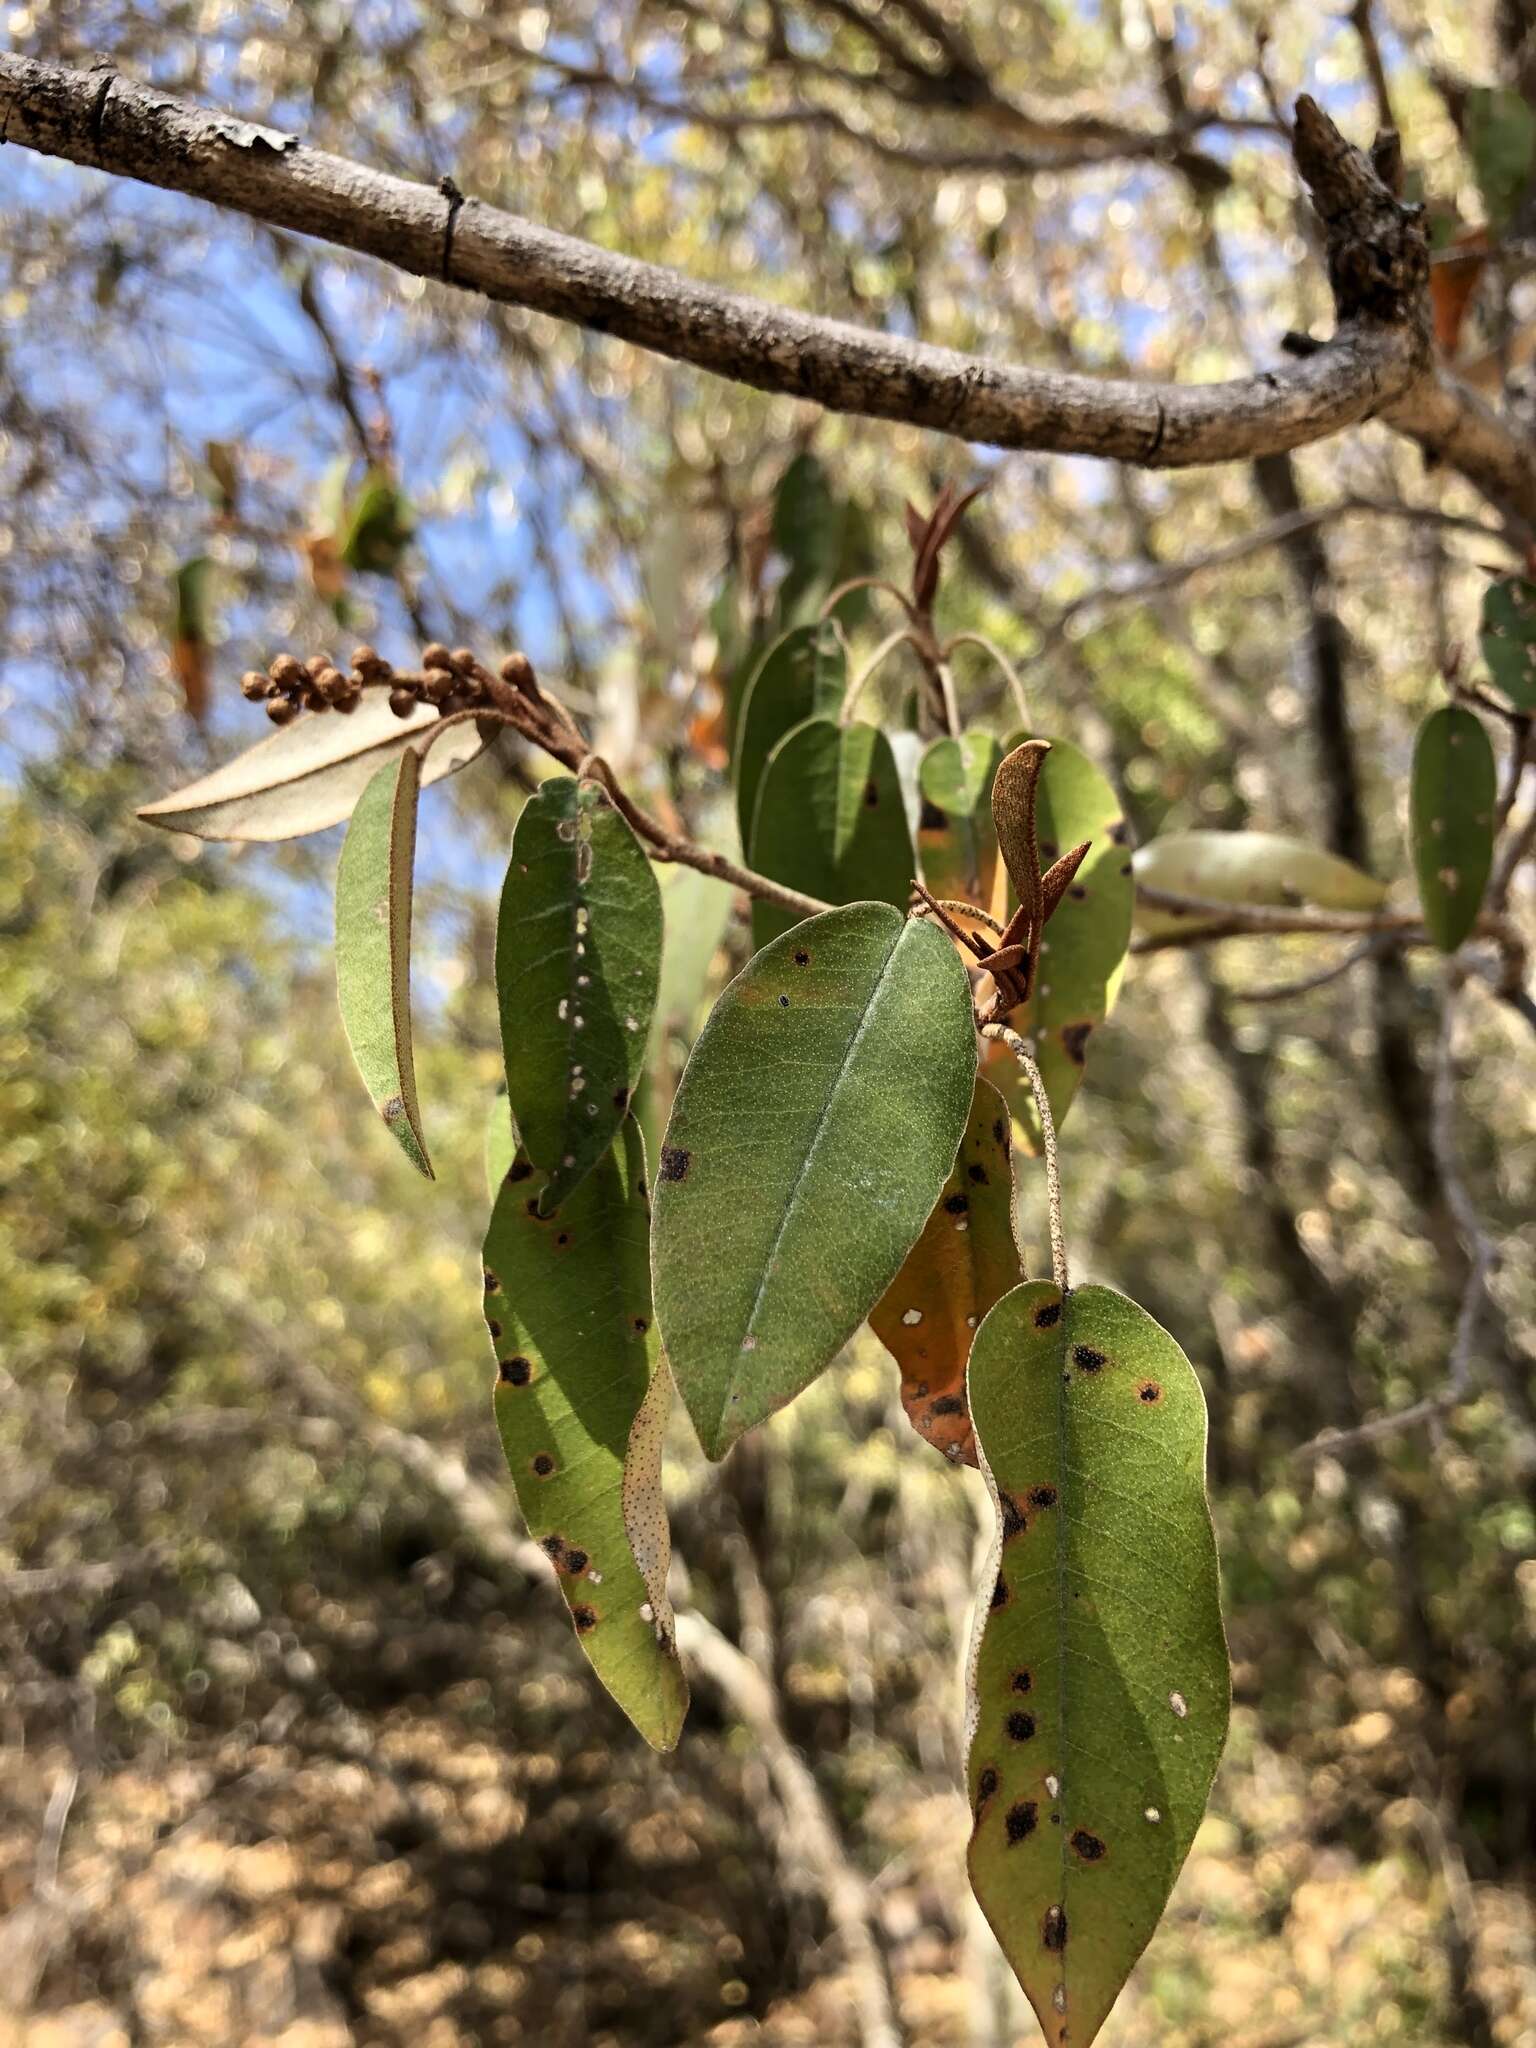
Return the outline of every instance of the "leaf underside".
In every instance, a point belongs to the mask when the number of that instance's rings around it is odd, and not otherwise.
[[[1225,904],[1278,906],[1303,903],[1329,909],[1373,910],[1386,899],[1387,886],[1350,862],[1298,839],[1269,832],[1196,830],[1161,836],[1138,848],[1132,860],[1136,881],[1157,889]],[[1135,914],[1136,929],[1150,933],[1187,931],[1200,925],[1200,917],[1138,902]]]
[[[660,1439],[666,1413],[654,1385],[661,1367],[650,1299],[648,1256],[649,1209],[643,1141],[632,1118],[556,1216],[540,1215],[540,1177],[519,1152],[500,1190],[485,1240],[485,1312],[498,1366],[493,1407],[508,1467],[528,1529],[553,1563],[583,1649],[601,1681],[647,1741],[663,1750],[676,1744],[688,1700],[665,1598],[666,1538],[659,1477]],[[627,1458],[638,1427],[630,1500],[626,1503]]]
[[[724,991],[693,1049],[673,1106],[658,1173],[653,1258],[657,1312],[675,1380],[708,1456],[719,1459],[742,1432],[781,1408],[826,1367],[890,1283],[933,1208],[954,1159],[972,1099],[976,1052],[967,977],[949,939],[933,925],[906,921],[890,906],[866,902],[808,919],[758,954]]]
[[[1461,706],[1442,706],[1423,722],[1416,743],[1410,785],[1410,840],[1422,910],[1429,935],[1442,951],[1453,952],[1471,932],[1482,903],[1493,861],[1497,775],[1491,742],[1479,718]]]
[[[953,1463],[977,1464],[965,1388],[966,1366],[975,1330],[993,1305],[1024,1276],[1014,1225],[1009,1112],[998,1090],[977,1077],[971,1110],[955,1163],[932,1214],[887,1292],[868,1315],[871,1328],[901,1369],[901,1400],[913,1428]]]
[[[1043,761],[1037,795],[1037,827],[1042,868],[1085,840],[1091,848],[1045,930],[1036,992],[1007,1020],[1034,1048],[1058,1129],[1081,1083],[1091,1036],[1108,1014],[1118,989],[1129,944],[1134,890],[1126,827],[1113,788],[1085,754],[1057,739]],[[989,1041],[983,1066],[989,1077],[1000,1086],[1021,1126],[1026,1150],[1037,1156],[1042,1142],[1030,1087],[1006,1047]]]
[[[1088,1285],[1066,1296],[1048,1282],[1028,1282],[1005,1295],[982,1324],[972,1351],[967,1388],[983,1465],[998,1511],[998,1534],[979,1604],[970,1669],[967,1779],[974,1824],[968,1860],[974,1890],[1053,2047],[1088,2048],[1157,1924],[1202,1815],[1226,1734],[1230,1692],[1215,1546],[1203,1483],[1207,1416],[1198,1379],[1178,1346],[1142,1309],[1110,1289]]]
[[[750,857],[757,871],[813,897],[836,904],[879,900],[904,909],[916,867],[894,755],[884,732],[861,722],[842,727],[825,718],[813,718],[790,730],[772,750],[759,786]],[[760,899],[752,907],[754,949],[760,949],[800,920],[795,912]]]
[[[551,1209],[557,1206],[606,1152],[622,1122],[643,1068],[660,974],[662,919],[660,892],[650,864],[631,831],[597,784],[562,776],[546,782],[519,817],[499,907],[496,971],[509,1105],[524,1148],[545,1177],[542,1197]]]
[[[335,915],[335,955],[338,1001],[345,1031],[362,1079],[380,1113],[414,1165],[430,1179],[433,1175],[422,1128],[415,1081],[410,1008],[410,962],[414,855],[421,761],[409,747],[377,770],[354,809],[338,864]]]
[[[431,705],[418,705],[406,719],[395,718],[383,689],[369,689],[351,715],[332,712],[305,715],[183,789],[138,810],[138,817],[161,827],[213,840],[276,842],[313,833],[346,820],[381,764],[432,739],[441,721]],[[459,770],[485,747],[472,720],[450,729],[425,755],[421,781],[425,787]]]
[[[830,624],[797,626],[769,646],[745,688],[739,719],[733,766],[740,845],[750,849],[760,783],[770,754],[784,734],[811,717],[836,715],[846,686],[846,663],[841,644]]]

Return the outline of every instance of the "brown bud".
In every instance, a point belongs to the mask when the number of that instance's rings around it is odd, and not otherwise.
[[[303,673],[313,682],[317,682],[324,673],[335,666],[329,654],[317,654],[309,659],[303,666]]]
[[[324,671],[315,681],[315,687],[327,704],[333,704],[339,695],[345,694],[351,686],[348,677],[338,669],[333,667]]]
[[[364,643],[354,648],[351,659],[351,666],[365,675],[388,666],[371,645]]]
[[[538,700],[539,692],[532,664],[524,653],[516,652],[505,658],[500,667],[500,673],[503,679],[524,695]]]
[[[247,701],[262,701],[273,691],[272,681],[266,674],[252,670],[246,672],[241,676],[240,686],[242,694]]]
[[[267,715],[274,725],[282,726],[292,721],[297,714],[297,708],[291,700],[285,697],[279,696],[268,700],[265,707]]]
[[[427,645],[423,652],[422,663],[424,669],[450,669],[452,664],[449,650],[443,644],[434,642]]]
[[[441,705],[457,687],[457,679],[451,670],[435,665],[427,667],[423,682],[424,695],[432,702]]]
[[[335,697],[332,708],[339,713],[349,715],[356,710],[361,700],[361,689],[350,685],[344,692]]]
[[[485,688],[485,696],[494,708],[510,716],[520,700],[518,692],[504,679],[496,677]]]
[[[443,716],[449,716],[469,708],[475,700],[473,694],[461,688],[454,688],[441,702],[441,711]]]
[[[291,653],[280,653],[270,663],[268,672],[272,681],[284,690],[290,689],[301,680],[303,672],[296,658]]]
[[[305,711],[312,713],[319,713],[328,709],[328,701],[317,684],[311,681],[298,695],[298,702]]]
[[[452,651],[450,658],[451,666],[462,675],[467,677],[471,676],[478,665],[473,649],[462,647]]]
[[[397,718],[405,718],[411,715],[418,701],[416,691],[400,684],[390,690],[388,702],[391,710]]]

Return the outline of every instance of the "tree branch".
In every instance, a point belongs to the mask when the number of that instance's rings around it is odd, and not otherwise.
[[[197,108],[114,75],[0,54],[0,140],[231,207],[254,218],[386,260],[397,268],[559,317],[761,390],[807,399],[832,410],[903,421],[974,442],[1175,467],[1246,457],[1314,442],[1404,399],[1424,382],[1428,345],[1423,300],[1428,261],[1416,212],[1399,204],[1310,100],[1298,105],[1297,159],[1325,223],[1341,323],[1334,338],[1303,358],[1248,378],[1195,387],[1019,368],[767,304],[564,236],[483,203],[364,168],[269,128]],[[1536,521],[1536,474],[1523,491]]]

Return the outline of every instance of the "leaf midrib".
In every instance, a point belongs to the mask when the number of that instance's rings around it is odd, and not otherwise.
[[[738,1361],[741,1342],[751,1335],[765,1296],[772,1271],[807,1176],[815,1160],[846,1074],[874,1015],[893,960],[909,928],[905,920],[901,920],[886,954],[857,1026],[849,1040],[842,1061],[825,1098],[808,1147],[790,1189],[773,1238],[763,1264],[753,1303],[738,1343]],[[727,1397],[734,1387],[737,1371],[734,1366],[726,1390]]]

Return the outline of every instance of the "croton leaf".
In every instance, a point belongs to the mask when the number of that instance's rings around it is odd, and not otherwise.
[[[649,1207],[643,1142],[632,1118],[556,1215],[542,1214],[539,1177],[523,1152],[517,1153],[496,1201],[484,1246],[485,1312],[496,1359],[494,1415],[526,1525],[554,1565],[581,1644],[600,1679],[646,1740],[661,1750],[675,1745],[688,1701],[665,1596],[666,1534],[659,1482],[660,1434],[666,1415],[655,1382],[663,1373],[651,1309],[648,1264]]]
[[[529,1156],[545,1176],[541,1195],[550,1208],[558,1205],[608,1150],[642,1072],[660,973],[662,918],[660,891],[647,856],[599,784],[560,775],[545,783],[520,814],[501,896],[496,948],[496,975],[510,1112]]]
[[[473,720],[449,727],[438,741],[439,715],[431,705],[417,705],[405,719],[394,717],[383,690],[369,689],[352,715],[331,712],[304,715],[201,779],[137,811],[140,818],[161,827],[213,840],[273,842],[317,832],[345,820],[381,765],[411,748],[424,751],[422,785],[432,784],[474,760],[485,744]]]
[[[1086,840],[1091,847],[1044,932],[1037,986],[1030,999],[1007,1019],[1033,1045],[1058,1129],[1081,1081],[1091,1034],[1105,1019],[1119,987],[1130,937],[1134,887],[1124,821],[1113,788],[1085,754],[1071,744],[1056,740],[1045,755],[1038,784],[1036,819],[1042,867]],[[989,1077],[1000,1085],[1020,1123],[1027,1150],[1038,1155],[1041,1140],[1032,1094],[1010,1052],[989,1040],[984,1065]]]
[[[707,1455],[719,1459],[742,1433],[780,1408],[823,1370],[889,1286],[939,1197],[966,1123],[976,1071],[969,981],[951,942],[935,925],[907,920],[886,904],[841,907],[804,922],[757,954],[721,995],[690,1056],[669,1120],[658,1177],[653,1254],[657,1314],[674,1377]]]
[[[759,788],[749,860],[757,870],[804,893],[835,904],[874,900],[904,908],[909,897],[915,862],[895,759],[884,732],[863,722],[842,726],[826,718],[812,718],[785,735],[770,754]],[[799,921],[796,913],[760,898],[752,908],[754,946],[761,947]]]
[[[967,1390],[982,1462],[998,1513],[997,1537],[979,1602],[968,1683],[968,1787],[974,1821],[968,1861],[974,1890],[1054,2048],[1088,2048],[1157,1923],[1202,1816],[1227,1729],[1230,1690],[1215,1545],[1204,1488],[1206,1414],[1199,1382],[1180,1348],[1142,1309],[1108,1288],[1027,1282],[1006,1295],[983,1321],[972,1348]]]
[[[740,842],[745,849],[751,842],[759,785],[771,751],[785,734],[809,718],[837,714],[846,688],[846,662],[841,643],[830,623],[792,628],[767,649],[747,686],[738,720],[733,771]]]
[[[1386,899],[1387,886],[1348,861],[1296,838],[1262,831],[1193,830],[1157,837],[1138,849],[1132,858],[1136,883],[1168,892],[1230,905],[1280,905],[1304,903],[1330,909],[1374,910]],[[1137,929],[1148,933],[1197,928],[1199,917],[1139,901],[1134,912]]]
[[[1517,575],[1495,580],[1485,592],[1482,610],[1480,645],[1485,662],[1496,685],[1521,710],[1536,711],[1536,584]]]
[[[966,1127],[954,1165],[934,1209],[891,1286],[869,1315],[870,1326],[902,1370],[901,1399],[912,1427],[953,1462],[977,1463],[965,1389],[966,1367],[975,1330],[993,1305],[1024,1277],[1014,1225],[1009,1113],[999,1092],[978,1077]]]
[[[1454,951],[1474,928],[1492,867],[1497,778],[1492,745],[1480,720],[1463,706],[1443,706],[1426,717],[1417,737],[1411,777],[1410,810],[1411,849],[1425,924],[1435,944],[1446,952]]]
[[[361,1075],[377,1108],[415,1166],[429,1178],[433,1177],[422,1129],[414,1073],[410,999],[410,961],[414,861],[421,758],[408,747],[375,771],[352,814],[337,869],[335,912],[335,960],[339,1005],[345,1031]]]

